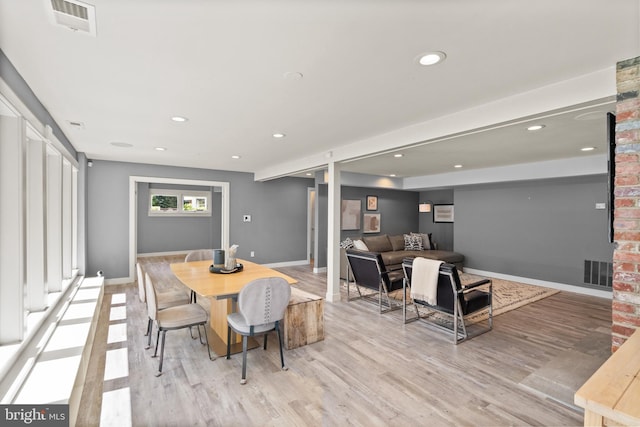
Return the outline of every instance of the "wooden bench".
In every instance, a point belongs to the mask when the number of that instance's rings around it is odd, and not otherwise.
[[[292,286],[290,302],[285,312],[284,323],[284,342],[286,349],[291,349],[316,342],[324,339],[324,299],[316,295],[301,290]]]
[[[584,426],[620,425],[629,426],[640,426],[640,328],[593,374],[575,394],[574,399],[575,404],[585,409],[584,418]]]

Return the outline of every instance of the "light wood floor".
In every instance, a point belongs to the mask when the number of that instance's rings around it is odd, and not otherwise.
[[[365,301],[325,303],[325,341],[284,352],[288,371],[280,371],[276,336],[270,336],[268,350],[256,349],[248,353],[247,385],[240,385],[241,357],[208,359],[206,349],[185,330],[168,332],[163,376],[155,377],[158,360],[151,358],[152,350],[144,350],[146,318],[145,305],[138,300],[136,284],[107,287],[81,408],[78,425],[98,425],[102,416],[102,424],[145,426],[343,426],[465,425],[474,426],[530,425],[582,425],[582,412],[572,405],[572,394],[608,356],[610,347],[611,301],[564,292],[496,317],[492,331],[454,347],[449,336],[420,322],[403,325],[400,311],[379,315],[374,305]],[[299,287],[322,296],[326,293],[324,275],[314,275],[307,266],[278,269],[300,280]],[[159,288],[178,287],[167,268],[167,259],[148,258],[141,261],[154,264],[155,271],[168,271],[155,279]],[[126,374],[104,381],[105,371],[115,358],[110,353],[126,355]],[[108,342],[109,328],[126,326],[126,341]],[[112,395],[125,396],[114,409]],[[126,318],[112,315],[126,306]]]

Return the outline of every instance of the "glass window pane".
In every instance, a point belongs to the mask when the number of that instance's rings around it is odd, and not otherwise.
[[[178,203],[178,196],[156,195],[151,196],[151,210],[154,211],[166,212],[171,211],[177,211]]]

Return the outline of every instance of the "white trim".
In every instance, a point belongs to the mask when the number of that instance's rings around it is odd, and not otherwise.
[[[298,266],[309,265],[309,261],[305,260],[299,260],[297,261],[290,261],[273,263],[263,264],[265,267],[272,268],[287,267]]]
[[[498,273],[468,268],[465,267],[463,272],[472,274],[494,278],[513,281],[533,285],[545,287],[559,290],[609,299],[612,299],[612,292],[579,286],[546,281],[535,279],[509,275]]]
[[[222,187],[221,230],[221,247],[229,247],[230,201],[230,182],[168,178],[160,177],[130,176],[129,179],[129,276],[126,283],[134,282],[137,251],[137,182],[203,186],[216,187]],[[109,284],[114,280],[121,280],[119,279],[110,279]]]
[[[186,256],[186,254],[190,251],[171,251],[170,252],[166,252],[144,253],[138,253],[137,256],[138,258],[151,257],[169,256],[178,255],[182,255]]]
[[[104,281],[104,286],[120,285],[132,283],[135,281],[130,278],[126,277],[121,277],[123,278],[117,278],[105,279]]]
[[[326,273],[327,271],[327,267],[323,267],[317,268],[314,267],[313,269],[313,273],[315,274]]]

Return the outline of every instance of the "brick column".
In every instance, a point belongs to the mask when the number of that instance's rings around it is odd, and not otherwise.
[[[613,257],[614,267],[612,312],[612,351],[616,351],[640,325],[640,57],[617,63],[616,149],[615,164],[616,169],[614,231],[615,248]]]

